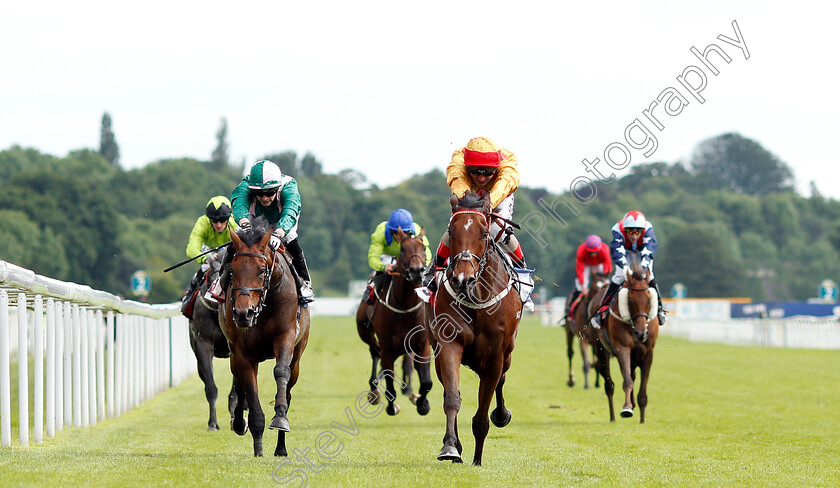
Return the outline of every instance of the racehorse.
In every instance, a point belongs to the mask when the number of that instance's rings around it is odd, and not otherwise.
[[[309,308],[299,308],[297,290],[294,277],[282,247],[275,253],[269,245],[272,229],[264,218],[257,217],[250,227],[231,234],[234,253],[229,265],[231,275],[225,288],[225,306],[219,308],[219,320],[231,347],[230,362],[237,397],[247,401],[249,414],[246,422],[243,412],[246,406],[243,402],[236,402],[230,427],[239,435],[244,435],[250,427],[255,456],[263,456],[262,438],[265,426],[265,418],[259,401],[257,380],[259,363],[270,358],[275,360],[274,373],[277,389],[274,401],[275,414],[268,427],[279,431],[274,456],[286,456],[285,433],[289,431],[288,411],[292,389],[299,376],[301,357],[308,342],[310,321]]]
[[[497,427],[504,427],[510,422],[511,412],[506,408],[503,394],[506,372],[511,364],[511,357],[523,305],[519,295],[513,285],[515,273],[507,267],[503,255],[490,235],[491,211],[488,195],[481,197],[469,190],[461,200],[453,195],[450,202],[453,211],[448,228],[451,244],[450,262],[445,271],[439,289],[426,306],[425,324],[435,355],[435,369],[444,389],[443,405],[446,418],[446,432],[438,459],[461,463],[462,445],[458,436],[457,417],[461,404],[459,388],[460,365],[464,364],[477,373],[480,379],[478,395],[478,408],[472,420],[472,431],[476,442],[473,465],[481,465],[484,443],[489,430],[488,411],[495,392],[496,406],[489,418]]]
[[[429,339],[423,327],[424,317],[423,303],[414,290],[420,285],[425,267],[425,247],[422,239],[425,234],[424,228],[418,236],[410,236],[400,229],[394,238],[400,243],[400,251],[394,276],[387,276],[387,289],[382,297],[376,289],[372,291],[378,301],[370,306],[363,300],[357,311],[356,320],[359,337],[368,345],[372,360],[372,369],[369,381],[370,388],[369,399],[372,404],[379,403],[379,390],[377,386],[383,375],[385,377],[387,406],[385,411],[390,415],[396,415],[401,409],[395,402],[394,367],[397,358],[404,354],[403,370],[404,374],[403,391],[415,405],[420,415],[425,415],[431,410],[426,396],[432,387],[432,382],[429,361],[421,361],[420,357],[429,357]],[[411,369],[416,369],[420,379],[419,396],[412,393],[410,385]],[[383,372],[378,374],[377,364],[381,357]]]
[[[567,385],[571,387],[575,385],[575,381],[572,366],[572,360],[574,353],[574,344],[579,337],[581,354],[583,362],[584,389],[589,389],[588,375],[591,367],[596,366],[595,357],[595,330],[587,323],[589,299],[608,283],[606,275],[592,270],[590,274],[590,287],[587,295],[580,293],[573,320],[566,320],[565,325],[567,348],[567,353],[569,364]],[[599,387],[599,377],[596,371],[595,382],[595,387]],[[590,348],[592,352],[592,357],[590,357]]]
[[[189,322],[190,338],[190,344],[196,357],[198,373],[205,386],[205,394],[209,407],[208,430],[215,431],[219,430],[215,406],[218,394],[213,372],[213,358],[228,358],[230,354],[227,340],[219,324],[218,309],[218,304],[209,302],[203,298],[210,284],[219,274],[226,248],[222,248],[217,255],[208,257],[207,262],[210,266],[205,274],[205,278],[199,287],[193,310],[193,315]],[[236,400],[233,384],[228,399],[228,409],[233,417],[233,406]]]
[[[613,402],[614,384],[610,375],[609,360],[611,356],[617,357],[623,378],[623,387],[625,395],[625,403],[619,415],[626,418],[632,417],[636,403],[633,394],[636,367],[640,369],[641,373],[638,395],[638,402],[640,413],[640,424],[645,422],[645,411],[648,401],[646,390],[659,328],[657,313],[658,294],[655,289],[649,287],[650,270],[642,267],[636,254],[628,254],[628,265],[625,269],[626,277],[623,287],[612,302],[608,317],[598,332],[598,342],[596,346],[599,370],[604,379],[604,387],[608,399],[611,423],[615,421]],[[589,315],[593,314],[600,304],[603,293],[603,289],[589,303]]]

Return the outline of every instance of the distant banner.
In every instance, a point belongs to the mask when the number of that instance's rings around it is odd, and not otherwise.
[[[781,302],[766,302],[768,303],[731,304],[731,318],[783,318],[797,316],[825,317],[840,316],[840,305],[829,303]]]

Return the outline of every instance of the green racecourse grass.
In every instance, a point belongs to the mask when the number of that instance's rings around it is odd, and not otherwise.
[[[514,419],[504,430],[492,426],[486,442],[482,467],[471,466],[474,446],[470,425],[476,406],[477,377],[466,369],[462,371],[460,427],[465,465],[436,461],[445,426],[441,405],[442,389],[436,378],[430,397],[432,413],[422,418],[402,395],[400,415],[363,418],[355,409],[355,397],[366,388],[369,363],[367,349],[358,339],[351,318],[315,318],[290,412],[289,463],[281,466],[272,455],[278,434],[266,430],[264,458],[253,458],[251,435],[239,437],[229,430],[225,402],[231,379],[227,361],[215,360],[221,432],[206,432],[207,408],[200,379],[195,377],[120,416],[88,429],[67,428],[38,446],[20,447],[14,430],[12,447],[0,449],[0,486],[213,486],[268,487],[288,476],[286,486],[300,486],[304,472],[309,486],[502,486],[681,486],[692,487],[767,486],[840,486],[840,351],[767,349],[694,343],[660,336],[651,378],[646,423],[640,426],[637,416],[610,424],[604,388],[582,390],[579,354],[574,357],[578,386],[567,388],[564,330],[542,327],[531,317],[521,324],[505,394]],[[333,459],[322,459],[315,451],[316,436],[329,429],[343,448]],[[263,407],[271,418],[274,391],[271,362],[262,363],[260,382]],[[346,408],[354,415],[358,431],[355,436],[331,426],[333,421],[348,425]],[[293,449],[306,450],[319,473],[294,457]],[[617,391],[616,408],[623,403]],[[617,375],[615,359],[610,368]]]

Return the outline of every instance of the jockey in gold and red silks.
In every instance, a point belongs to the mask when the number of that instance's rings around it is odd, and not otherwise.
[[[514,194],[519,185],[520,177],[517,167],[517,159],[511,151],[499,147],[491,138],[477,137],[470,140],[464,148],[455,151],[446,171],[448,185],[453,193],[460,198],[470,189],[480,195],[489,194],[492,209],[494,213],[506,219],[512,219],[514,207]],[[434,262],[425,275],[423,284],[434,291],[434,273],[443,269],[450,254],[448,233],[443,233]],[[513,234],[510,234],[498,241],[503,249],[510,255],[516,268],[525,268],[524,254],[518,240]],[[492,221],[490,232],[494,240],[502,230],[497,221]]]

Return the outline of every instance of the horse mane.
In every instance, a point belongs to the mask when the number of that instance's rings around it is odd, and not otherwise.
[[[247,228],[237,230],[237,234],[245,243],[249,247],[253,246],[255,243],[259,242],[266,233],[273,231],[272,227],[268,221],[264,216],[259,216],[251,221],[251,226]]]
[[[485,211],[489,211],[489,207],[490,205],[488,195],[480,196],[475,192],[468,190],[462,198],[458,198],[455,208],[459,210],[462,209],[477,209]]]

